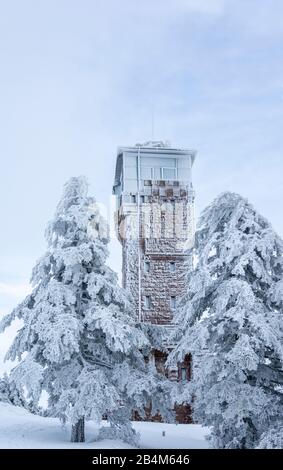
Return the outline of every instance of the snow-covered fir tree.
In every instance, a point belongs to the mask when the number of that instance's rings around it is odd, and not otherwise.
[[[193,269],[188,268],[188,289],[180,304],[175,320],[177,325],[174,339],[177,345],[168,362],[182,360],[187,353],[193,353],[193,381],[179,396],[179,400],[189,401],[193,398],[194,417],[198,421],[212,428],[212,445],[217,448],[251,448],[257,445],[262,434],[276,428],[277,442],[281,442],[278,435],[283,431],[278,426],[282,419],[283,407],[283,395],[282,391],[283,375],[282,367],[283,359],[283,243],[266,219],[259,215],[249,203],[237,194],[223,193],[202,214],[196,235]],[[275,431],[265,435],[264,443],[274,435]]]
[[[283,449],[283,433],[282,416],[281,418],[281,423],[277,427],[268,429],[269,430],[264,433],[263,433],[258,444],[257,449]]]
[[[33,291],[15,310],[2,321],[1,330],[5,329],[16,317],[24,322],[7,354],[8,359],[21,361],[10,374],[17,386],[25,387],[34,402],[38,402],[43,390],[47,391],[49,396],[48,410],[50,415],[59,417],[63,422],[70,421],[72,425],[72,441],[84,441],[84,421],[90,419],[100,421],[105,414],[109,418],[112,436],[137,441],[130,424],[132,410],[137,410],[141,415],[150,400],[154,409],[166,415],[169,407],[169,386],[165,379],[158,375],[151,363],[144,360],[153,346],[150,339],[159,336],[149,327],[136,324],[131,302],[123,289],[119,287],[116,274],[105,264],[108,254],[108,229],[93,198],[88,197],[87,182],[83,176],[68,181],[54,218],[48,226],[46,233],[49,251],[37,262],[32,274]]]
[[[14,381],[10,379],[8,375],[6,373],[4,376],[0,378],[0,402],[8,403],[17,406],[24,407],[28,408],[27,402],[26,402],[23,391],[17,387]]]

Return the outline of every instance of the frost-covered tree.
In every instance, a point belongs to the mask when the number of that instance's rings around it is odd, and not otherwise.
[[[28,407],[28,406],[23,393],[22,390],[17,387],[14,381],[9,378],[7,374],[4,375],[4,376],[0,378],[0,402],[8,403],[17,406],[24,407]]]
[[[193,382],[178,399],[189,401],[192,396],[195,420],[212,427],[212,444],[218,448],[250,448],[255,446],[263,433],[281,421],[283,410],[282,393],[283,373],[282,369],[283,357],[283,242],[273,230],[269,222],[255,211],[249,203],[237,194],[223,193],[202,213],[196,235],[194,254],[194,267],[188,270],[188,286],[187,291],[179,306],[175,321],[177,325],[175,339],[177,346],[168,361],[182,360],[188,352],[193,353]]]
[[[283,427],[282,423],[275,428],[271,428],[262,435],[258,444],[257,449],[283,449]]]
[[[32,274],[33,291],[13,312],[4,319],[1,326],[3,331],[16,317],[24,322],[7,354],[8,359],[21,361],[10,375],[18,386],[25,387],[34,402],[38,402],[43,389],[49,394],[49,413],[60,418],[63,422],[70,421],[72,425],[72,441],[84,441],[84,419],[100,421],[105,414],[109,417],[112,431],[122,437],[135,439],[134,431],[130,427],[131,410],[137,410],[141,413],[150,399],[155,408],[165,413],[168,408],[169,390],[166,383],[144,359],[149,353],[152,346],[149,338],[157,335],[145,326],[136,325],[131,302],[124,290],[119,287],[116,274],[105,264],[108,254],[108,229],[93,198],[88,197],[86,178],[72,178],[66,185],[54,218],[48,226],[46,233],[49,251],[37,262]]]

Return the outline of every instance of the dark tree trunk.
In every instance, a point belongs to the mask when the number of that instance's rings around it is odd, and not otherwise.
[[[72,442],[85,442],[85,425],[84,418],[80,418],[73,426],[72,424],[71,441]]]

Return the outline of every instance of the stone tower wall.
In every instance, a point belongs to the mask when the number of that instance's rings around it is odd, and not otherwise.
[[[156,181],[152,186],[152,195],[143,203],[132,206],[128,213],[124,213],[121,219],[124,233],[121,238],[123,250],[123,286],[132,294],[136,308],[136,316],[139,317],[139,290],[140,292],[141,314],[142,321],[158,324],[170,324],[174,314],[174,309],[171,297],[175,297],[176,304],[185,290],[185,279],[188,260],[184,250],[187,243],[192,237],[193,231],[193,195],[189,188],[183,185],[178,187],[178,193],[171,182],[161,186]],[[150,298],[150,309],[146,303],[146,297]],[[138,218],[138,209],[141,213]],[[139,222],[139,230],[136,229]]]
[[[192,187],[190,171],[183,173],[181,169],[192,165],[196,154],[192,152],[185,153],[190,159],[187,166],[182,159],[184,154],[181,150],[172,151],[168,149],[168,154],[172,153],[172,158],[180,158],[181,163],[178,167],[178,175],[185,175],[186,183],[179,180],[141,180],[141,167],[139,159],[140,150],[126,147],[126,164],[122,158],[124,153],[118,152],[114,191],[117,197],[117,220],[118,236],[122,246],[123,264],[122,269],[123,285],[132,295],[135,309],[133,313],[137,320],[154,324],[167,325],[169,331],[178,301],[186,291],[186,277],[190,260],[187,254],[187,249],[193,245],[195,228],[194,223],[194,192]],[[166,360],[167,354],[163,351],[152,351],[157,370],[172,380],[185,382],[191,379],[191,359],[190,355],[181,363],[170,369],[166,368]],[[176,418],[181,424],[191,422],[191,406],[175,406]],[[162,149],[151,149],[143,148],[141,152],[149,153],[156,157],[163,159]],[[148,408],[147,420],[160,421],[160,415],[153,416]],[[134,155],[130,163],[128,158],[129,152]],[[141,419],[137,414],[134,419]],[[166,166],[164,160],[160,165]],[[157,174],[155,170],[152,174]]]

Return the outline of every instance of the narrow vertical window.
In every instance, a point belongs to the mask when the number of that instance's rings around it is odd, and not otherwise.
[[[151,297],[149,296],[145,296],[145,307],[148,311],[151,307]]]
[[[131,203],[136,203],[136,195],[131,195]]]
[[[176,307],[176,296],[171,296],[170,301],[170,306],[173,311]]]
[[[151,272],[150,271],[150,263],[149,261],[145,261],[144,266],[144,271],[147,273]]]
[[[171,273],[175,273],[176,271],[176,263],[174,262],[170,262],[169,264],[169,268]]]
[[[191,357],[190,355],[186,355],[184,360],[183,362],[178,364],[178,381],[181,382],[186,382],[191,380]]]
[[[186,382],[188,379],[188,372],[187,368],[181,368],[181,377],[180,377],[182,382]]]

